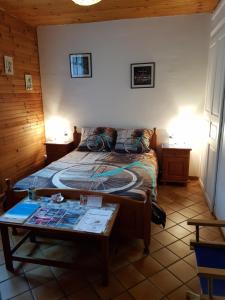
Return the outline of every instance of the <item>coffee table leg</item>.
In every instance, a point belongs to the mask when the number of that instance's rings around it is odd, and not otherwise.
[[[31,242],[35,243],[36,241],[36,237],[34,233],[32,231],[30,234],[30,242]]]
[[[103,285],[106,286],[108,285],[109,277],[109,239],[110,238],[106,237],[102,240],[102,259],[103,267],[102,265],[103,277]]]
[[[14,272],[13,262],[11,252],[10,242],[9,237],[8,226],[1,226],[0,230],[1,230],[2,241],[3,249],[5,260],[6,267],[8,271],[13,272]]]

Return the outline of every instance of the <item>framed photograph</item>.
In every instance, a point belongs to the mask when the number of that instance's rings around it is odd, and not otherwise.
[[[14,75],[13,61],[13,57],[8,56],[4,56],[4,62],[5,74],[8,75]]]
[[[70,65],[71,77],[74,78],[91,78],[92,76],[92,57],[91,53],[79,53],[77,54],[70,54]]]
[[[27,91],[29,91],[33,90],[33,88],[32,75],[28,74],[25,74],[25,87]]]
[[[154,88],[155,86],[155,63],[153,62],[149,62],[151,63],[139,63],[131,64],[131,88]]]

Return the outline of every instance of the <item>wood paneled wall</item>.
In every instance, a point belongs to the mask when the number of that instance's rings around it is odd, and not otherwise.
[[[169,16],[212,12],[218,4],[219,0],[139,0],[104,0],[95,5],[89,6],[82,6],[76,5],[70,0],[12,0],[0,0],[0,7],[29,24],[34,26],[43,25],[52,25],[61,24],[80,23],[113,20],[135,18]]]
[[[41,90],[37,38],[35,29],[0,11],[0,192],[3,187],[4,178],[9,177],[15,181],[43,166],[45,150],[44,143],[45,139],[44,132],[43,112]],[[5,75],[4,64],[4,55],[14,57],[14,75]],[[24,74],[31,74],[33,81],[33,91],[26,91],[24,79]]]

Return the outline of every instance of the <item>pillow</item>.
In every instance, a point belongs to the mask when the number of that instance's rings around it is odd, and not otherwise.
[[[141,129],[118,129],[117,132],[117,137],[115,149],[116,152],[129,153],[141,153],[148,152],[150,149],[150,140],[153,134],[153,130]]]
[[[113,148],[115,143],[116,132],[115,129],[106,127],[98,127],[96,128],[88,127],[86,128],[82,128],[81,137],[81,141],[77,149],[79,151],[91,151],[95,152],[106,151],[110,152]]]

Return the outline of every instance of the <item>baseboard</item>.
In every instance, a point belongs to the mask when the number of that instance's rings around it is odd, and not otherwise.
[[[203,192],[204,192],[204,186],[202,181],[200,177],[199,180],[200,186]]]
[[[200,188],[201,186],[202,191],[204,194],[206,201],[207,204],[212,214],[215,218],[216,220],[217,218],[213,211],[210,209],[209,200],[204,190],[204,186],[202,181],[199,177]],[[223,230],[220,226],[219,229],[223,237],[223,238],[225,242],[225,230]]]
[[[199,177],[197,176],[188,176],[189,180],[199,180]]]
[[[203,193],[206,200],[206,202],[211,213],[213,213],[213,207],[211,207],[210,203],[211,203],[206,193],[205,194],[204,185],[201,179],[199,178],[200,187],[201,187]]]

